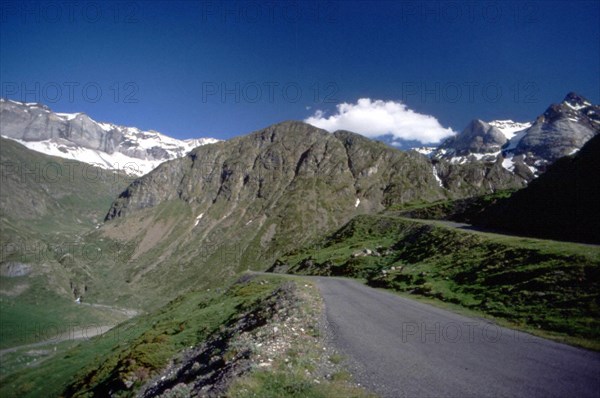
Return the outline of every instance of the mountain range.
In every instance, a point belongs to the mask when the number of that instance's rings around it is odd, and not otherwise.
[[[127,333],[116,344],[105,338],[50,354],[46,363],[34,368],[19,359],[33,350],[9,356],[11,381],[0,388],[11,396],[36,396],[57,364],[70,364],[51,387],[55,395],[78,396],[135,395],[140,391],[162,391],[186,378],[169,367],[183,358],[182,372],[209,364],[207,375],[236,363],[239,332],[263,323],[282,309],[276,300],[272,310],[259,309],[276,279],[245,271],[279,270],[300,273],[357,277],[372,285],[425,296],[539,329],[590,340],[597,338],[597,321],[589,321],[597,311],[597,247],[485,233],[436,220],[418,220],[420,214],[437,214],[470,206],[469,221],[479,226],[522,234],[597,243],[598,151],[598,107],[573,92],[562,103],[551,106],[532,123],[473,120],[465,130],[424,154],[425,149],[402,151],[350,131],[329,132],[299,121],[286,121],[225,141],[178,141],[157,133],[92,121],[86,114],[55,114],[43,105],[1,101],[0,279],[0,306],[3,324],[11,327],[0,342],[3,349],[40,341],[39,335],[22,336],[19,324],[31,329],[40,324],[76,322],[111,326],[134,314],[147,313],[124,323]],[[137,176],[122,167],[122,159],[144,166]],[[265,340],[283,326],[269,326]],[[102,168],[91,166],[98,158],[103,160]]]
[[[524,186],[524,180],[497,164],[452,164],[448,162],[431,160],[413,151],[401,151],[349,131],[337,131],[333,134],[305,123],[291,121],[277,124],[241,137],[196,148],[184,157],[163,163],[151,172],[135,180],[113,203],[96,238],[113,239],[122,245],[132,245],[136,248],[122,265],[131,288],[139,289],[140,285],[160,291],[163,279],[168,276],[184,286],[203,280],[248,268],[262,270],[278,256],[339,227],[356,215],[377,213],[391,206],[472,196],[504,189],[515,189]],[[170,272],[176,263],[183,271],[175,275]]]
[[[219,141],[212,138],[179,140],[154,131],[143,131],[137,128],[95,121],[83,113],[68,114],[52,112],[47,106],[35,103],[23,103],[0,98],[1,136],[16,140],[30,149],[47,154],[89,163],[105,169],[122,170],[130,174],[140,176],[149,172],[163,162],[184,156],[195,147]],[[436,147],[421,147],[414,150],[435,160],[446,160],[453,164],[462,164],[472,162],[494,163],[500,159],[501,166],[528,182],[542,173],[547,166],[559,158],[574,153],[600,130],[600,108],[578,94],[570,92],[561,103],[549,106],[544,113],[531,122],[515,122],[511,120],[495,120],[490,122],[474,119],[462,132],[443,141]]]
[[[110,123],[98,122],[83,113],[54,113],[47,106],[36,103],[24,103],[0,98],[0,132],[3,137],[15,140],[30,149],[50,155],[85,162],[106,169],[121,170],[133,175],[144,175],[164,161],[183,156],[192,149],[198,146],[219,141],[213,138],[204,138],[179,140],[154,131],[144,131],[138,128],[122,126]]]

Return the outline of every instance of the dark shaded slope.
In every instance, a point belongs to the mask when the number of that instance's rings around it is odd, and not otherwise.
[[[598,204],[600,196],[600,136],[595,136],[576,155],[560,159],[551,166],[547,172],[534,181],[526,188],[517,192],[508,199],[501,201],[487,209],[474,220],[474,225],[505,230],[509,232],[547,238],[595,243],[600,243],[600,210]]]

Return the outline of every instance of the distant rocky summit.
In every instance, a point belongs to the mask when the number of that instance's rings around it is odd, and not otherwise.
[[[460,133],[445,140],[436,148],[420,148],[416,150],[434,159],[443,159],[455,164],[461,164],[480,161],[490,163],[500,161],[503,167],[527,180],[531,180],[545,171],[547,167],[561,157],[573,154],[583,147],[585,143],[600,132],[600,106],[595,105],[580,95],[570,92],[561,103],[549,106],[544,113],[531,123],[520,123],[509,120],[498,120],[487,123],[481,120],[474,120]]]
[[[451,137],[445,140],[439,147],[440,152],[447,156],[468,156],[472,154],[497,154],[500,150],[502,146],[509,142],[506,136],[499,128],[480,120],[472,120],[469,124],[460,134]]]

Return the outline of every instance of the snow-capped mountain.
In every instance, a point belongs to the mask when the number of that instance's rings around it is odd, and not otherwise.
[[[473,120],[463,132],[442,142],[439,146],[425,146],[412,149],[428,157],[441,158],[445,158],[453,163],[465,163],[471,159],[480,160],[485,156],[493,155],[496,156],[501,152],[499,147],[491,151],[489,145],[481,148],[481,142],[492,137],[486,137],[486,135],[496,136],[491,141],[503,145],[510,140],[518,133],[530,127],[532,122],[517,122],[510,120],[497,120],[486,122],[479,120]],[[465,139],[465,135],[471,136],[471,141]],[[502,134],[505,139],[501,138],[498,132]],[[458,140],[462,145],[456,146]],[[477,141],[480,141],[478,149],[477,147]],[[457,155],[459,151],[463,155]]]
[[[503,157],[509,157],[520,158],[531,167],[543,168],[563,156],[574,154],[590,139],[600,132],[600,106],[592,105],[590,101],[575,93],[569,93],[560,104],[553,104],[545,110],[527,130],[517,133],[503,149]]]
[[[521,136],[532,123],[523,123],[510,120],[499,120],[488,122],[480,120],[473,120],[462,132],[445,140],[427,156],[434,159],[444,159],[453,164],[462,164],[480,161],[486,163],[494,163],[502,158],[502,167],[514,173],[518,172],[520,176],[528,180],[534,178],[537,170],[521,167],[517,170],[512,162],[505,161],[502,157],[502,148],[509,144],[513,138]]]
[[[553,104],[533,122],[517,122],[510,120],[497,120],[489,122],[474,120],[460,133],[445,140],[436,148],[416,148],[415,150],[433,159],[443,159],[455,164],[479,161],[490,163],[500,162],[504,168],[529,180],[537,176],[545,170],[547,166],[561,157],[574,154],[590,139],[600,132],[600,108],[576,93],[569,93],[560,104]]]
[[[441,150],[445,150],[444,154],[453,158],[468,157],[472,155],[486,155],[499,153],[501,148],[508,140],[507,136],[499,129],[481,120],[472,120],[469,124],[462,132],[443,141],[439,148]]]
[[[184,140],[179,140],[154,131],[143,131],[135,127],[129,127],[96,121],[83,113],[66,114],[52,112],[47,106],[35,103],[24,103],[11,100],[0,99],[0,133],[3,137],[15,140],[30,149],[50,155],[84,162],[107,169],[122,170],[130,174],[144,175],[165,161],[183,156],[195,147],[219,141],[213,138],[203,138]]]

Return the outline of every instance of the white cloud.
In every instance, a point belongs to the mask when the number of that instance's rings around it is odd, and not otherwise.
[[[416,140],[422,143],[435,143],[455,133],[452,129],[442,127],[435,117],[414,112],[406,107],[406,105],[400,102],[376,100],[372,100],[368,98],[360,98],[356,104],[343,103],[336,106],[337,110],[336,114],[326,117],[324,112],[317,109],[313,115],[303,121],[331,132],[338,130],[349,130],[363,135],[372,138],[390,134],[396,139]]]

